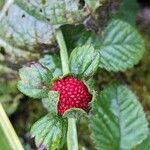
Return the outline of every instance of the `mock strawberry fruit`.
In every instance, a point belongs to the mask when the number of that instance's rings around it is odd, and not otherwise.
[[[77,78],[72,77],[68,76],[70,77],[65,77],[62,79],[58,80],[53,83],[52,90],[54,91],[58,91],[60,95],[58,103],[58,108],[57,106],[58,112],[59,114],[63,115],[66,110],[73,108],[78,108],[82,109],[86,111],[88,111],[89,105],[90,100],[91,102],[92,96],[89,92],[87,87],[86,86],[82,81],[77,79]]]

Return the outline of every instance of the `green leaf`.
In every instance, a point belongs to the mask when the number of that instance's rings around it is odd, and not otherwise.
[[[31,133],[32,137],[35,137],[35,140],[37,147],[41,145],[41,144],[45,146],[46,146],[47,150],[52,150],[61,149],[63,146],[66,140],[67,124],[67,120],[63,118],[53,114],[49,114],[39,120],[33,125],[31,129]]]
[[[99,64],[99,54],[96,52],[95,51],[94,47],[90,45],[83,45],[85,46],[75,48],[71,54],[70,59],[70,69],[73,74],[77,76],[84,77],[89,77],[93,75],[97,69]]]
[[[31,16],[26,12],[16,5],[14,4],[12,5],[11,5],[7,13],[7,14],[0,23],[0,36],[2,39],[13,47],[18,48],[25,51],[26,50],[34,51],[41,50],[41,47],[47,47],[53,44],[54,38],[55,40],[53,33],[53,27],[49,24],[45,22],[42,22]]]
[[[80,22],[83,18],[84,17],[83,10],[82,10],[78,7],[80,7],[78,0],[63,0],[59,1],[53,0],[47,0],[43,2],[44,1],[38,1],[38,2],[35,0],[27,1],[29,0],[16,0],[16,3],[23,9],[29,13],[29,14],[42,21],[48,22],[51,24],[56,25],[67,24],[71,24]]]
[[[21,79],[18,83],[18,89],[23,93],[28,96],[35,98],[42,98],[47,97],[47,94],[49,90],[51,85],[52,73],[48,70],[47,69],[42,67],[40,64],[36,63],[35,64],[31,64],[31,66],[29,67],[23,67],[23,68],[19,70],[19,74]]]
[[[26,11],[28,13],[33,16],[39,20],[46,22],[48,22],[53,25],[72,24],[81,23],[85,17],[89,15],[90,13],[94,13],[98,7],[102,5],[101,3],[106,0],[95,0],[89,1],[91,0],[85,0],[85,6],[81,1],[77,0],[64,0],[58,1],[54,0],[38,1],[38,2],[35,0],[27,1],[29,0],[16,0],[16,4]]]
[[[44,106],[49,112],[53,112],[53,113],[57,114],[58,110],[57,112],[57,108],[59,99],[59,92],[54,91],[50,91],[48,94],[48,97],[47,98],[43,98],[42,101]]]
[[[48,69],[53,73],[53,77],[57,77],[62,76],[61,63],[60,58],[55,55],[51,56],[53,55],[45,55],[43,59],[42,57],[39,61],[40,63],[41,64]]]
[[[87,45],[94,43],[96,38],[96,34],[93,32],[86,30],[87,29],[83,26],[85,25],[65,25],[61,27],[61,31],[62,30],[66,43],[68,51],[69,49],[69,54],[74,48],[85,45],[85,44],[89,44]]]
[[[139,34],[132,26],[127,23],[120,20],[112,20],[108,25],[104,32],[104,34],[102,40],[97,48],[99,52],[100,56],[100,67],[103,68],[104,68],[109,71],[113,71],[115,72],[120,71],[124,71],[129,68],[131,68],[136,64],[139,62],[139,61],[143,56],[145,50],[144,41],[142,37]]]
[[[82,46],[86,42],[90,35],[90,32],[85,29],[84,25],[63,25],[65,26],[61,26],[61,29],[63,33],[63,35],[65,39],[67,47],[68,50],[70,51],[76,47],[78,46]]]
[[[90,117],[90,125],[92,132],[92,136],[95,143],[97,147],[97,149],[102,150],[129,150],[139,144],[147,137],[148,133],[148,124],[143,111],[142,107],[138,101],[136,97],[132,92],[127,86],[121,85],[113,84],[104,89],[99,95],[97,100],[93,103],[92,109],[92,113]]]

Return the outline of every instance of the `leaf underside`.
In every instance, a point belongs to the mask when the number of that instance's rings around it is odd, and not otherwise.
[[[44,106],[48,111],[53,113],[56,114],[58,113],[57,108],[58,107],[59,95],[60,95],[59,92],[53,91],[49,91],[48,96],[47,98],[44,98],[43,97],[42,102]]]

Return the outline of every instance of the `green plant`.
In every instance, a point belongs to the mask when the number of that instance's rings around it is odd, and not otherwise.
[[[126,0],[124,2],[117,13],[113,14],[107,23],[105,28],[98,35],[93,32],[86,30],[84,26],[63,26],[66,24],[82,24],[83,20],[91,15],[94,20],[98,21],[97,14],[98,8],[105,3],[105,0],[85,0],[80,2],[77,0],[72,1],[70,0],[55,1],[57,0],[40,1],[40,5],[33,1],[29,2],[25,0],[16,0],[14,5],[11,7],[10,12],[17,11],[25,11],[25,15],[30,18],[30,14],[35,20],[30,20],[39,24],[39,26],[43,25],[46,29],[47,33],[44,38],[48,38],[47,44],[51,44],[56,40],[59,46],[60,52],[60,56],[54,55],[46,55],[28,66],[25,66],[19,70],[20,80],[18,83],[18,89],[24,94],[33,98],[41,99],[44,107],[47,109],[47,114],[33,125],[31,129],[31,134],[35,139],[37,147],[43,146],[50,150],[63,149],[66,142],[69,150],[76,150],[84,148],[83,146],[78,143],[76,123],[77,123],[84,118],[87,118],[93,141],[97,149],[102,150],[130,150],[134,149],[149,150],[149,134],[148,123],[144,112],[141,105],[135,95],[125,83],[121,83],[118,81],[107,86],[102,91],[96,90],[94,75],[97,73],[98,69],[104,69],[110,72],[123,72],[137,64],[142,58],[145,51],[144,40],[135,27],[135,19],[134,19],[137,9],[132,13],[133,18],[128,18],[126,12],[123,8],[130,2]],[[57,81],[69,76],[72,76],[83,82],[92,96],[92,100],[88,104],[89,111],[84,111],[81,107],[67,109],[62,115],[58,111],[59,98],[61,93],[53,90],[53,84]],[[15,56],[19,53],[21,57],[18,57],[24,59],[30,55],[30,56],[38,58],[37,54],[34,54],[34,49],[38,47],[37,40],[42,41],[40,30],[35,34],[39,35],[39,39],[34,40],[33,36],[29,37],[22,29],[19,34],[14,32],[10,35],[5,35],[3,31],[14,27],[10,22],[13,17],[13,13],[12,16],[9,16],[1,22],[0,36],[2,36],[10,43],[15,43],[13,46],[15,47],[14,52]],[[29,31],[30,35],[34,35],[34,28],[32,25]],[[6,48],[10,53],[11,44]],[[22,49],[27,49],[29,52],[19,50]],[[0,40],[4,47],[4,40]]]

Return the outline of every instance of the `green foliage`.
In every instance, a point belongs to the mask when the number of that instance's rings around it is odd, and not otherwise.
[[[60,58],[55,55],[51,56],[53,55],[45,55],[44,57],[39,60],[40,64],[41,64],[48,69],[53,73],[53,77],[58,77],[62,75],[61,65],[60,62]]]
[[[148,134],[148,124],[146,120],[145,115],[141,106],[136,97],[129,88],[123,85],[118,85],[114,84],[109,86],[102,91],[99,95],[97,101],[95,101],[92,107],[92,113],[90,117],[90,126],[92,130],[92,136],[95,143],[97,147],[97,149],[102,150],[111,150],[130,149],[141,143],[147,136]]]
[[[21,48],[19,49],[26,50],[26,49],[29,50],[35,51],[36,48],[39,48],[40,43],[41,44],[50,45],[53,43],[54,39],[52,26],[46,23],[47,22],[42,22],[31,16],[26,12],[16,5],[14,3],[9,9],[6,16],[4,18],[0,23],[0,38],[1,38],[6,42],[10,44],[13,48],[11,50],[15,51],[14,50],[14,48]]]
[[[0,38],[0,42],[4,48],[6,48],[8,53],[12,55],[16,55],[18,60],[21,57],[28,59],[32,57],[36,57],[37,59],[38,55],[37,50],[41,50],[41,48],[44,49],[54,44],[55,40],[54,34],[54,29],[63,24],[71,24],[82,23],[82,22],[86,16],[90,13],[87,7],[86,8],[87,5],[83,6],[82,6],[78,0],[73,0],[75,1],[69,0],[56,1],[54,0],[40,1],[30,0],[32,1],[24,0],[15,0],[15,4],[11,5],[8,11],[7,10],[7,14],[0,23]],[[88,2],[88,7],[93,8],[93,3]],[[1,0],[0,9],[5,1]],[[32,50],[36,53],[31,53]],[[96,9],[98,6],[100,5],[96,5]],[[26,50],[30,52],[26,52]],[[14,53],[12,54],[12,50]]]
[[[134,65],[138,63],[143,56],[145,50],[144,41],[142,37],[140,35],[136,30],[136,29],[126,22],[119,19],[112,19],[108,24],[101,37],[99,37],[94,34],[90,32],[85,30],[86,29],[82,26],[76,26],[78,27],[72,26],[65,26],[62,28],[64,32],[64,36],[67,42],[67,47],[71,50],[76,47],[85,45],[85,44],[89,45],[89,44],[93,46],[99,53],[99,62],[100,60],[99,67],[104,68],[109,71],[113,71],[115,72],[120,71],[124,71],[128,69],[133,67]],[[84,51],[82,51],[82,52],[84,56],[85,57],[89,55],[89,53],[84,53]],[[76,50],[77,52],[77,47]]]
[[[16,4],[31,15],[38,19],[39,20],[47,22],[53,25],[72,24],[81,23],[85,17],[89,13],[88,11],[94,12],[101,4],[101,2],[102,0],[97,1],[95,0],[93,1],[85,0],[85,6],[82,6],[82,3],[77,0],[63,0],[59,1],[53,0],[49,0],[42,2],[44,1],[36,2],[35,0],[31,0],[30,2],[27,0],[21,1],[23,0],[16,0]],[[86,13],[85,11],[86,9]]]
[[[31,66],[29,67],[22,67],[24,68],[20,69],[19,74],[21,79],[18,83],[18,87],[21,92],[28,96],[35,98],[42,98],[47,97],[47,94],[51,84],[52,74],[48,69],[42,67],[40,64],[36,63],[35,64],[31,64]]]
[[[69,51],[70,53],[74,48],[85,45],[86,44],[91,44],[95,39],[93,38],[97,36],[92,32],[88,31],[87,31],[85,27],[82,25],[65,25],[61,27],[61,28],[63,32],[64,37],[66,42],[67,48]]]
[[[77,76],[84,77],[89,77],[93,75],[97,69],[99,64],[99,55],[95,50],[93,46],[89,45],[83,45],[85,46],[75,48],[72,52],[70,58],[70,69],[73,74]]]
[[[65,25],[61,27],[63,31],[67,47],[71,53],[69,63],[70,71],[73,75],[86,80],[90,78],[87,83],[91,93],[93,92],[94,84],[92,77],[99,67],[107,70],[116,72],[120,71],[124,71],[132,67],[139,62],[143,55],[144,51],[144,42],[142,38],[133,26],[129,24],[134,25],[137,11],[137,5],[136,0],[129,2],[129,0],[124,0],[118,12],[115,14],[114,19],[109,22],[108,25],[100,37],[89,31],[82,25],[75,26],[78,24],[82,24],[85,18],[91,15],[94,19],[96,11],[102,4],[106,0],[87,0],[83,1],[75,0],[45,0],[41,1],[33,0],[15,0],[16,3],[10,6],[6,16],[0,23],[0,44],[6,45],[4,47],[8,53],[17,56],[23,63],[24,61],[20,58],[33,59],[31,53],[41,49],[44,50],[50,47],[55,42],[54,31],[62,25]],[[103,150],[126,150],[131,149],[140,144],[140,148],[146,150],[149,139],[146,139],[148,132],[148,125],[144,113],[140,104],[135,96],[126,86],[120,85],[111,85],[100,94],[97,101],[93,101],[92,113],[90,117],[90,126],[92,130],[92,137],[98,149]],[[67,120],[62,117],[75,118],[83,117],[81,116],[86,113],[80,109],[76,109],[74,108],[66,111],[61,118],[57,113],[57,107],[60,93],[51,91],[51,83],[62,75],[62,71],[59,57],[49,55],[45,55],[38,63],[31,64],[31,66],[20,69],[20,76],[21,80],[18,83],[19,90],[26,95],[35,98],[41,98],[44,105],[50,113],[44,117],[33,125],[31,132],[32,136],[35,137],[36,144],[38,147],[42,145],[47,147],[48,150],[54,150],[62,148],[66,140]],[[126,10],[127,6],[134,9],[132,12]],[[62,36],[60,40],[64,40]],[[38,54],[35,58],[39,58]],[[68,66],[67,62],[64,66]],[[75,126],[71,131],[75,130]],[[31,52],[26,52],[26,50]]]
[[[39,146],[41,145],[46,146],[47,150],[54,150],[62,148],[65,142],[67,129],[67,121],[64,119],[60,117],[53,114],[49,114],[42,118],[33,125],[31,129],[31,133],[34,138],[35,136],[36,145]]]
[[[136,30],[132,26],[127,23],[120,20],[119,20],[113,19],[115,20],[110,21],[107,27],[104,32],[102,39],[102,40],[99,45],[99,48],[97,45],[97,50],[99,51],[100,57],[100,67],[103,68],[104,68],[109,71],[113,71],[115,72],[120,71],[124,71],[129,68],[130,68],[134,67],[132,66],[138,63],[139,61],[143,56],[144,51],[145,51],[143,38],[142,38]]]
[[[30,2],[27,0],[21,1],[23,0],[16,0],[16,2],[20,7],[26,11],[31,15],[35,17],[40,20],[47,22],[54,25],[63,24],[70,24],[79,22],[83,19],[84,15],[83,16],[83,11],[79,9],[79,4],[78,0],[63,0],[59,1],[53,0],[47,0],[43,4],[41,0],[39,3],[34,0],[31,0]]]
[[[43,98],[42,101],[45,107],[49,112],[53,112],[53,113],[57,114],[58,110],[57,112],[57,108],[59,97],[59,93],[55,91],[49,91],[48,96],[47,98]]]

